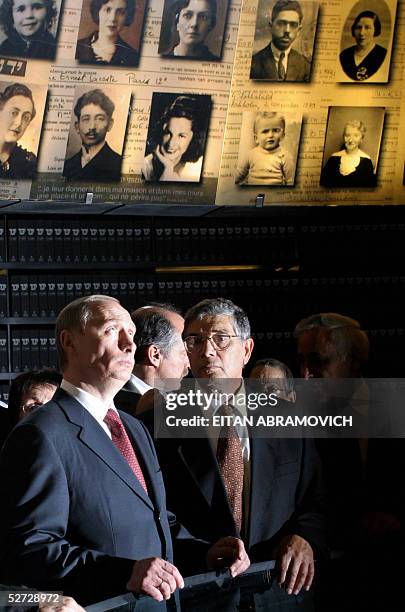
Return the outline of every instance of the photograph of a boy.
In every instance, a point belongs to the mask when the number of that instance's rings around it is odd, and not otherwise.
[[[286,124],[286,115],[276,112],[260,111],[255,113],[248,112],[243,114],[242,127],[242,134],[245,138],[241,137],[237,173],[234,182],[239,185],[294,185],[296,161],[294,156],[283,143],[288,128]],[[253,135],[255,146],[249,150],[246,157],[246,132],[251,130],[252,116],[253,114]]]

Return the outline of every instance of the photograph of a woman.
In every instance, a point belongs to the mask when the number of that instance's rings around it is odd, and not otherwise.
[[[220,61],[228,1],[224,2],[218,5],[216,0],[166,0],[162,22],[162,26],[159,44],[159,53],[164,57],[181,57],[185,58],[212,61]]]
[[[354,6],[346,21],[346,36],[342,38],[342,49],[339,58],[341,68],[348,79],[357,82],[367,82],[370,78],[374,82],[386,82],[388,78],[390,50],[390,41],[392,33],[392,26],[390,12],[386,3],[382,0],[377,6],[375,2],[361,2]],[[347,45],[348,40],[347,35],[349,29],[351,44]],[[379,8],[372,10],[371,6]],[[357,14],[352,15],[355,9]],[[380,71],[384,64],[385,68]],[[357,11],[363,7],[367,7]]]
[[[36,114],[36,110],[32,90],[24,84],[15,83],[6,86],[0,93],[0,179],[33,179],[36,173],[37,159],[35,154],[19,145],[18,142],[23,136]]]
[[[200,182],[203,159],[211,105],[211,98],[207,95],[187,95],[154,93],[153,97],[147,143],[142,171],[143,178],[149,182],[169,181],[190,182]]]
[[[83,6],[79,36],[86,32],[84,36],[77,41],[76,58],[80,63],[117,66],[137,66],[139,62],[140,25],[143,21],[144,9],[144,0],[86,0]]]
[[[349,188],[356,187],[376,187],[376,170],[383,125],[385,109],[380,107],[330,107],[324,154],[324,164],[321,176],[320,184],[327,187]],[[367,142],[366,133],[373,134]],[[339,146],[338,150],[332,150]]]
[[[20,58],[47,59],[54,59],[56,51],[56,40],[53,32],[56,32],[58,12],[55,0],[3,0],[0,7],[0,25],[6,37],[0,45],[0,55]]]

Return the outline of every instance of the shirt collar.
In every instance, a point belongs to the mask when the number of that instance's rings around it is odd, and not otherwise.
[[[116,411],[114,404],[112,399],[105,403],[90,393],[78,387],[63,379],[60,387],[80,403],[98,422],[103,422],[109,408],[112,408]]]
[[[144,381],[132,373],[131,376],[130,380],[131,382],[141,395],[152,389],[152,387]]]
[[[288,60],[288,56],[291,50],[291,46],[287,49],[283,51],[280,51],[272,42],[271,45],[271,49],[274,59],[278,62],[280,58],[280,54],[283,52],[285,55],[285,59]]]

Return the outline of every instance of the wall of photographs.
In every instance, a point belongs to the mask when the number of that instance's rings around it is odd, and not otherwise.
[[[95,201],[232,204],[253,204],[258,193],[265,195],[265,204],[358,204],[405,203],[404,169],[405,140],[399,136],[405,129],[405,0],[125,0],[33,0],[0,0],[0,198],[83,201],[87,192],[93,192]]]

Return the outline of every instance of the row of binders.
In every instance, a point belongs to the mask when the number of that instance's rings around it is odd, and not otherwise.
[[[57,368],[58,364],[54,328],[32,328],[22,327],[21,329],[11,329],[11,372],[18,373],[29,370],[35,370],[47,367]]]
[[[154,301],[172,303],[183,311],[205,298],[222,297],[231,299],[247,310],[254,329],[270,321],[273,329],[293,329],[298,320],[313,313],[324,311],[340,312],[359,319],[364,328],[383,327],[387,325],[387,318],[399,325],[403,318],[402,305],[397,296],[405,290],[405,276],[294,277],[286,278],[269,278],[265,276],[239,273],[233,275],[221,273],[211,274],[175,275],[161,274],[155,275],[135,274],[127,269],[118,273],[88,272],[82,271],[74,274],[50,273],[10,274],[9,278],[0,274],[0,317],[31,318],[54,318],[66,304],[83,295],[100,294],[115,296],[129,311]],[[7,307],[7,280],[9,284],[10,300],[10,311]]]
[[[209,263],[269,263],[296,259],[297,250],[294,227],[262,224],[252,220],[232,221],[221,223],[205,220],[193,225],[189,219],[176,221],[176,226],[172,221],[153,227],[151,222],[125,217],[98,220],[85,218],[71,219],[62,217],[58,219],[10,219],[8,225],[8,262],[13,263],[147,263],[151,262],[176,264]],[[6,261],[5,236],[3,227],[0,236],[0,261]]]
[[[74,220],[61,218],[57,220],[27,219],[10,220],[8,226],[8,262],[13,263],[114,263],[147,263],[151,261],[152,255],[151,227],[126,217],[116,221],[78,219]]]

